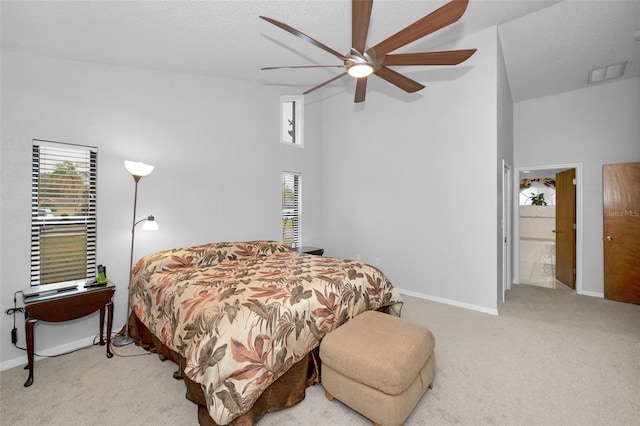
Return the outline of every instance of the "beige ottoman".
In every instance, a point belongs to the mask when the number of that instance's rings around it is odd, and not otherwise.
[[[343,403],[379,425],[390,426],[402,425],[409,416],[428,387],[432,387],[435,374],[434,336],[429,330],[391,315],[373,311],[366,311],[325,336],[320,347],[320,357],[322,361],[321,381],[329,400],[336,398]]]

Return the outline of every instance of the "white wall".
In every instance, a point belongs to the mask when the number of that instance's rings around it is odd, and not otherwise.
[[[445,48],[478,48],[476,54],[459,66],[424,71],[405,69],[407,76],[426,83],[426,88],[416,94],[407,94],[374,76],[369,78],[367,97],[365,104],[354,104],[352,91],[348,94],[335,93],[328,89],[323,103],[323,196],[324,206],[323,239],[327,255],[361,260],[374,265],[379,258],[381,266],[395,286],[408,293],[489,312],[497,310],[496,240],[498,207],[495,186],[497,169],[497,30],[492,28],[461,40]]]
[[[214,241],[280,237],[280,174],[283,169],[303,172],[303,244],[325,247],[326,255],[352,258],[375,264],[377,259],[396,286],[407,293],[487,312],[497,312],[499,291],[498,239],[501,205],[494,186],[501,169],[499,158],[509,157],[509,98],[498,50],[497,29],[492,28],[442,48],[478,48],[478,52],[462,65],[422,70],[406,69],[406,74],[428,86],[417,94],[407,94],[374,76],[370,78],[366,103],[357,105],[336,86],[317,92],[305,102],[305,149],[279,145],[279,98],[284,89],[175,73],[167,73],[60,60],[3,52],[2,61],[1,207],[0,306],[10,308],[14,292],[28,286],[31,140],[37,138],[99,146],[98,262],[107,265],[110,278],[118,283],[114,327],[121,327],[125,319],[133,182],[121,163],[126,158],[156,165],[156,170],[140,182],[138,218],[153,212],[162,228],[156,233],[136,233],[136,258],[155,250]],[[36,326],[36,351],[46,353],[88,341],[97,333],[97,316],[65,324]],[[24,363],[24,354],[7,344],[13,319],[5,314],[0,321],[0,369]],[[24,343],[24,322],[18,316],[20,343]]]
[[[280,240],[281,172],[286,169],[303,173],[303,243],[311,245],[322,245],[319,223],[322,216],[320,162],[320,106],[312,104],[305,107],[305,149],[279,144],[279,100],[284,88],[260,86],[234,81],[54,59],[2,52],[2,122],[0,155],[1,187],[0,305],[3,311],[13,305],[13,293],[29,285],[30,186],[31,143],[34,138],[98,146],[98,263],[107,265],[109,277],[116,282],[114,328],[119,330],[125,319],[134,182],[122,164],[125,158],[156,165],[155,172],[139,181],[138,218],[154,213],[161,230],[152,234],[137,229],[135,259],[147,253],[167,248],[224,240],[270,239]],[[98,332],[98,314],[59,326],[43,323],[36,326],[36,352],[55,352],[90,341]],[[3,314],[0,318],[0,359],[2,369],[26,362],[24,353],[9,344],[13,318]],[[24,347],[24,316],[17,315],[19,343]]]
[[[514,161],[516,167],[523,167],[578,163],[583,164],[583,222],[584,236],[583,259],[583,293],[599,296],[603,296],[603,255],[602,232],[603,227],[602,178],[602,164],[635,162],[640,160],[640,78],[633,78],[595,85],[590,88],[514,103]]]

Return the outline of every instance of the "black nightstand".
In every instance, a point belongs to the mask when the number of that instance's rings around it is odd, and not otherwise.
[[[296,249],[298,252],[308,254],[322,256],[324,252],[323,248],[314,247],[310,246],[304,246]]]

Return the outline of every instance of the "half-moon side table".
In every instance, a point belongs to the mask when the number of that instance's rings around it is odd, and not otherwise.
[[[38,321],[53,322],[64,322],[84,317],[100,310],[100,345],[107,345],[106,354],[108,358],[114,357],[109,344],[112,330],[113,310],[112,298],[115,292],[115,284],[109,280],[105,285],[91,287],[80,281],[78,287],[61,291],[46,292],[30,297],[23,297],[27,318],[25,325],[29,375],[24,387],[32,386],[34,375],[34,326]],[[106,344],[103,335],[103,331],[105,315],[105,307],[107,311],[107,339]]]

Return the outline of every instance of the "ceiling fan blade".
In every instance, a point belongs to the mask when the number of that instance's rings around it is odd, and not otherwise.
[[[388,53],[438,30],[452,24],[461,18],[467,8],[468,0],[453,0],[443,6],[389,37],[372,48],[376,57],[380,58]]]
[[[365,53],[365,48],[368,31],[373,3],[373,0],[352,0],[352,48],[363,54]]]
[[[309,43],[314,45],[336,56],[342,60],[344,60],[344,55],[334,50],[322,43],[314,39],[290,26],[274,19],[263,16],[259,17],[277,26]]]
[[[367,77],[363,77],[357,79],[356,89],[354,98],[354,102],[357,103],[363,102],[365,100],[367,81]]]
[[[265,67],[261,68],[261,70],[265,70],[286,69],[293,69],[314,68],[345,68],[345,65],[309,65],[307,66],[281,66]]]
[[[303,95],[309,94],[310,93],[344,76],[348,74],[345,72],[324,82],[304,92],[303,91]]]
[[[439,51],[435,52],[410,53],[406,54],[390,54],[385,56],[382,64],[383,66],[424,65],[456,65],[463,62],[473,55],[476,51],[476,49],[469,49],[467,50]]]
[[[386,67],[382,67],[377,70],[374,73],[378,76],[386,80],[392,84],[409,93],[417,92],[425,87],[425,86],[398,73]]]

